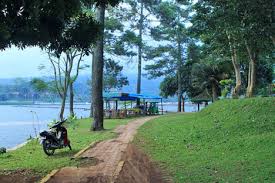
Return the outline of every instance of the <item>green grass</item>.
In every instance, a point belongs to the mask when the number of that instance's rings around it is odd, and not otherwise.
[[[71,152],[68,148],[64,149],[57,150],[54,155],[49,157],[43,153],[42,147],[37,140],[33,140],[23,147],[17,150],[9,152],[5,154],[0,155],[0,172],[6,170],[18,170],[25,169],[32,170],[33,172],[42,176],[50,172],[51,170],[60,168],[66,166],[77,166],[79,163],[79,161],[70,160],[72,156],[85,147],[93,142],[99,141],[114,137],[116,135],[110,130],[119,125],[125,124],[131,120],[129,119],[117,119],[105,120],[104,126],[106,130],[102,132],[89,132],[91,121],[90,119],[82,119],[77,121],[75,127],[70,127],[68,130],[69,137],[73,149]]]
[[[139,146],[146,152],[157,162],[168,171],[173,178],[175,182],[275,182],[275,98],[254,98],[252,99],[228,100],[222,100],[215,103],[198,113],[186,114],[173,114],[161,117],[145,124],[140,129],[134,141]]]

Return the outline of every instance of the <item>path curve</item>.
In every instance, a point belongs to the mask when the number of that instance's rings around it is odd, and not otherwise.
[[[117,138],[104,141],[98,143],[93,147],[87,150],[80,155],[80,157],[85,158],[92,158],[97,161],[96,165],[87,167],[66,167],[61,169],[52,176],[46,183],[84,183],[88,182],[99,183],[122,182],[118,178],[121,171],[124,165],[126,155],[129,148],[129,145],[132,140],[137,132],[137,129],[141,126],[146,122],[150,120],[159,117],[157,116],[150,116],[136,119],[126,125],[119,126],[114,131],[119,134]],[[137,180],[131,182],[150,182],[149,180],[145,179],[141,181]]]

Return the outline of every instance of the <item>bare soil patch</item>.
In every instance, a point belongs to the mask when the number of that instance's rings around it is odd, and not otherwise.
[[[3,183],[23,183],[38,182],[42,177],[29,170],[17,170],[15,171],[6,171],[0,172],[0,182]]]
[[[170,182],[163,178],[162,174],[153,164],[145,154],[129,143],[133,140],[135,134],[137,133],[137,129],[146,122],[157,117],[156,116],[152,117],[146,117],[137,119],[131,122],[126,125],[119,127],[114,131],[119,134],[117,138],[104,141],[98,143],[92,148],[88,149],[79,156],[85,158],[89,158],[96,159],[97,164],[92,166],[78,167],[65,167],[60,170],[47,181],[49,183],[57,183],[62,182],[71,183],[75,183],[79,182],[84,183],[91,183],[89,182],[98,183],[155,183]]]
[[[172,182],[166,174],[162,171],[159,168],[156,164],[149,159],[149,157],[135,146],[131,144],[129,144],[126,151],[125,156],[123,159],[124,163],[124,164],[115,182],[118,183],[168,183]]]

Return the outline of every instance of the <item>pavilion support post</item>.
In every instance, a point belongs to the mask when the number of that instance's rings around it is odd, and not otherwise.
[[[125,114],[125,117],[127,117],[127,108],[126,101],[124,101],[124,105],[125,111],[124,110]]]
[[[147,110],[145,106],[145,99],[143,99],[143,108],[144,112],[143,110],[143,115],[146,115],[147,114]]]
[[[147,115],[147,102],[145,102],[144,107],[145,111],[145,115]]]
[[[163,101],[161,97],[161,106],[162,116],[164,114],[163,109]]]
[[[115,110],[118,111],[118,101],[116,99],[115,104]]]

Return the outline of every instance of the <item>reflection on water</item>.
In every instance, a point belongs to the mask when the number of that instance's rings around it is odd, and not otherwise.
[[[42,104],[40,105],[28,105],[24,106],[20,105],[21,106],[9,105],[0,105],[0,147],[4,147],[9,148],[13,147],[26,141],[30,136],[34,137],[40,130],[47,129],[47,125],[50,121],[54,119],[58,119],[59,105],[50,105]],[[82,118],[88,117],[90,112],[88,109],[90,108],[90,104],[79,104],[75,106],[75,112],[78,117],[84,117]],[[164,111],[177,112],[177,104],[167,104],[163,106]],[[196,106],[192,105],[185,105],[185,112],[192,112],[196,111]],[[69,111],[66,107],[65,116],[68,116]]]

